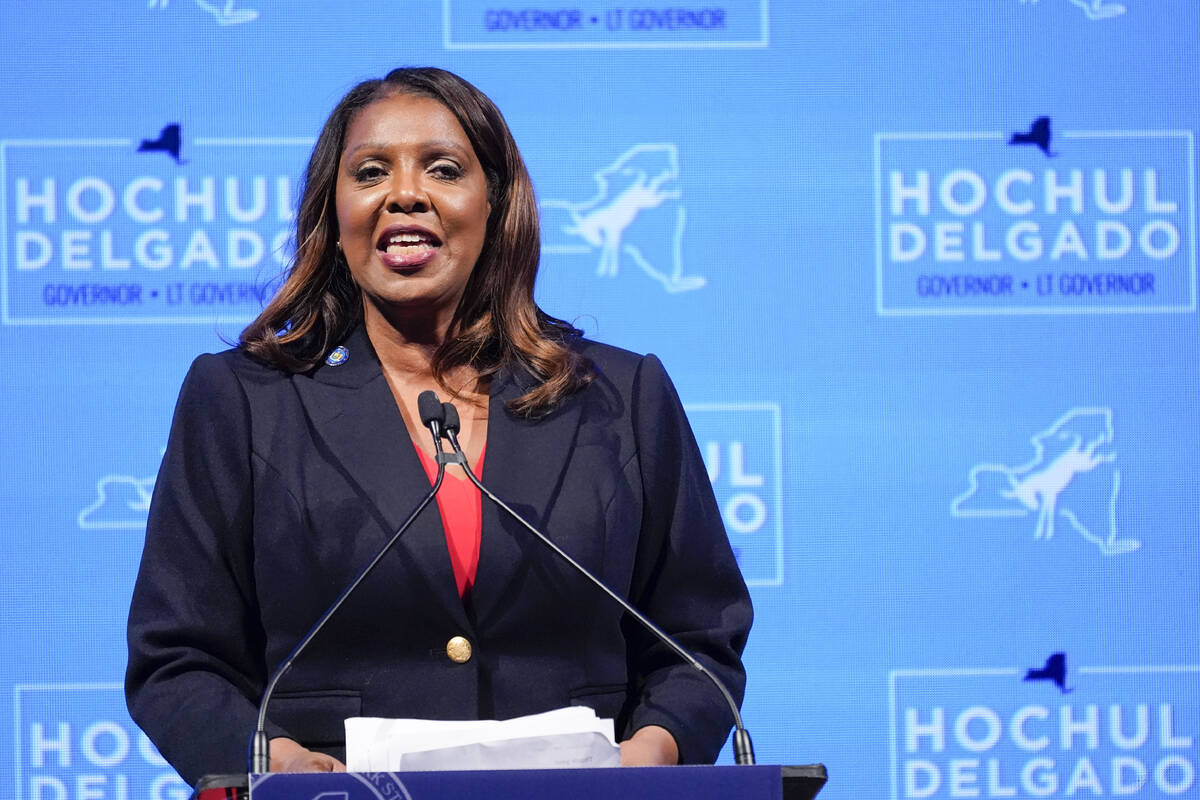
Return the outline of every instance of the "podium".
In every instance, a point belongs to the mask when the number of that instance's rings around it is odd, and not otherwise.
[[[407,800],[441,800],[482,797],[492,800],[526,800],[531,797],[582,800],[656,800],[682,796],[694,800],[812,800],[828,778],[823,764],[801,766],[693,766],[526,770],[490,770],[441,772],[268,774],[208,776],[198,783],[192,800]]]

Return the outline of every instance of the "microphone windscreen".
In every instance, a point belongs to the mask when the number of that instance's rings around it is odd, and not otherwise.
[[[445,418],[445,413],[442,405],[436,393],[431,390],[428,390],[421,393],[418,397],[418,409],[422,424],[427,427],[434,421],[443,422]]]
[[[444,415],[444,425],[447,431],[457,433],[460,429],[460,418],[455,406],[450,401],[442,404]]]

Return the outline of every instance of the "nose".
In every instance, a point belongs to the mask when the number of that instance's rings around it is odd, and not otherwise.
[[[387,199],[387,211],[394,213],[415,213],[428,210],[429,206],[428,196],[420,176],[407,170],[396,170],[391,177]]]

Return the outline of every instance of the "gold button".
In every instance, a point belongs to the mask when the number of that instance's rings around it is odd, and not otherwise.
[[[455,636],[448,641],[446,647],[446,655],[453,661],[460,664],[465,663],[471,658],[472,652],[472,648],[470,643],[464,636]]]

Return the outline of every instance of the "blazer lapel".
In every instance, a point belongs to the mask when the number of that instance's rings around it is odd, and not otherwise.
[[[552,415],[532,421],[519,418],[508,412],[507,403],[530,389],[528,381],[503,373],[494,380],[489,403],[487,446],[482,481],[496,496],[553,539],[555,533],[544,529],[547,513],[558,494],[564,469],[574,444],[580,421],[580,404],[577,398],[569,398]],[[485,497],[482,502],[482,536],[477,580],[472,591],[474,614],[480,625],[485,625],[490,616],[513,605],[506,597],[510,585],[524,567],[527,552],[539,552],[545,547],[528,531]]]
[[[360,325],[343,343],[348,355],[338,366],[322,365],[310,376],[297,376],[294,383],[315,429],[314,436],[342,472],[360,501],[371,509],[385,531],[369,549],[373,553],[397,530],[431,486],[422,468],[393,395],[365,332]],[[402,557],[417,568],[429,585],[431,600],[449,612],[460,626],[469,625],[457,591],[436,501],[430,503],[396,545],[392,557]]]

